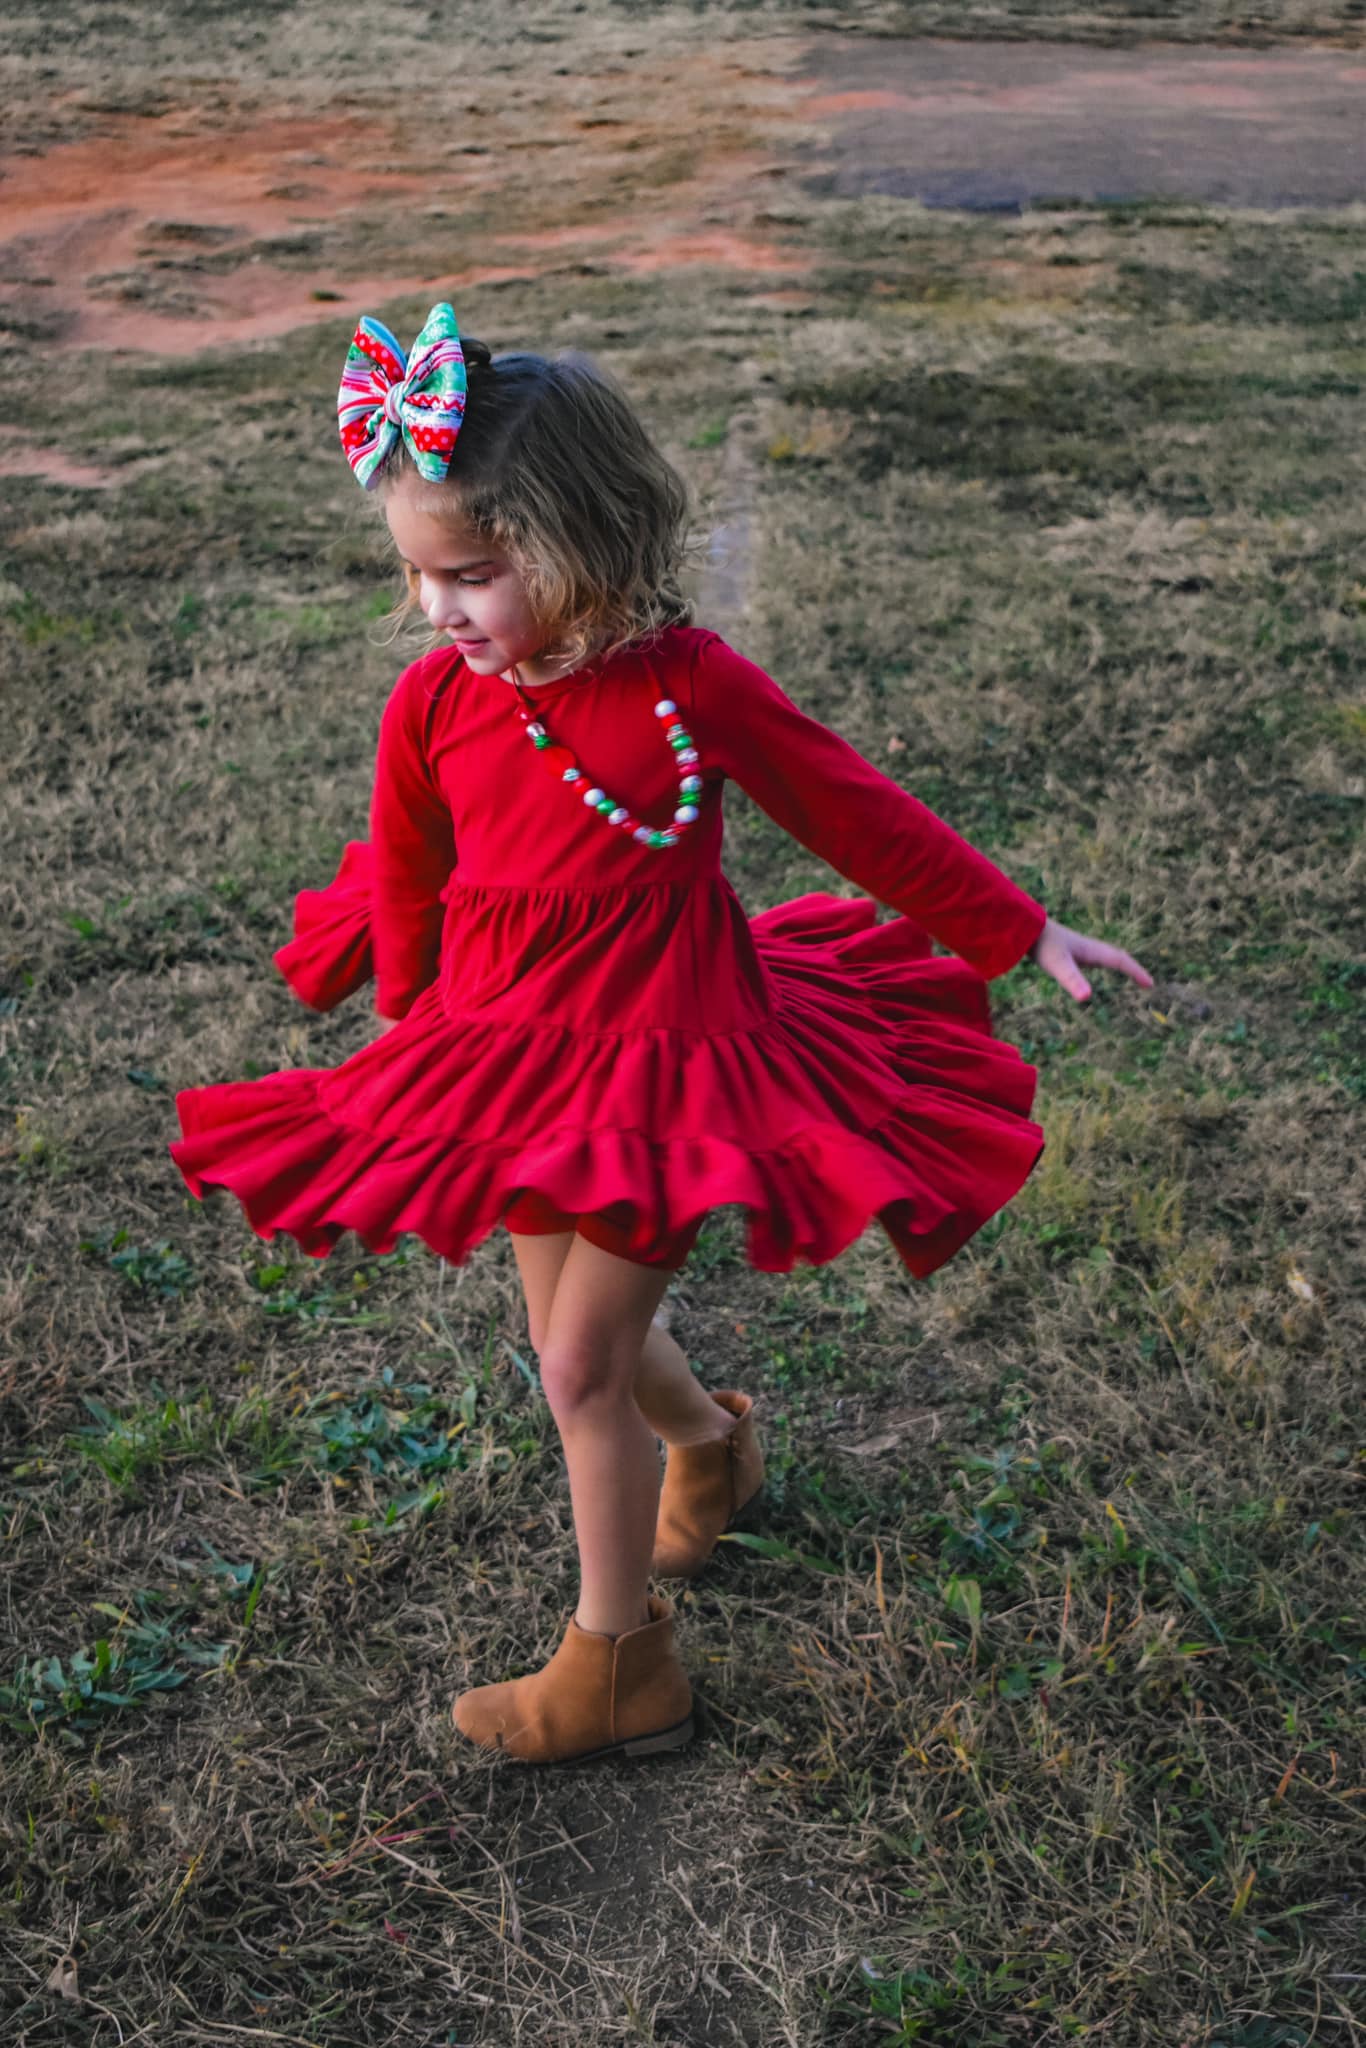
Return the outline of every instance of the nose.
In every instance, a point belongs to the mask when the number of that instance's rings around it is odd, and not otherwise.
[[[458,592],[449,586],[444,587],[423,577],[420,588],[420,603],[429,624],[440,630],[451,630],[465,623],[465,616]]]

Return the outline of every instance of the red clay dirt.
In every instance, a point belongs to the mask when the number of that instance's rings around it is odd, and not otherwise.
[[[124,349],[183,356],[220,343],[264,338],[319,319],[343,318],[400,295],[432,288],[445,292],[537,272],[536,254],[606,250],[604,260],[629,273],[694,263],[772,273],[804,271],[807,259],[747,230],[753,179],[772,167],[751,131],[725,138],[730,147],[698,148],[692,167],[642,194],[616,199],[608,220],[564,221],[621,191],[647,148],[686,139],[616,119],[606,135],[568,113],[557,134],[512,135],[507,149],[450,146],[431,156],[428,129],[379,128],[369,117],[265,118],[240,127],[206,124],[189,108],[145,115],[108,114],[98,135],[0,163],[0,325],[41,338],[48,347]],[[424,237],[423,216],[495,215],[503,167],[523,168],[531,148],[557,149],[564,168],[536,188],[542,218],[561,193],[560,220],[542,228],[480,223],[459,265],[444,260],[439,229]],[[400,259],[383,272],[355,263],[356,244],[371,256],[388,250]],[[698,94],[715,93],[715,63],[691,80]],[[434,261],[421,265],[425,241]]]
[[[761,214],[803,168],[825,192],[890,191],[949,206],[1014,206],[1033,199],[1163,192],[1248,204],[1333,203],[1366,195],[1366,58],[1342,49],[1219,50],[1177,45],[1123,49],[825,36],[814,43],[753,44],[676,59],[667,74],[600,81],[586,115],[582,91],[480,123],[481,147],[460,143],[465,130],[347,111],[259,116],[238,125],[194,106],[102,115],[99,133],[0,163],[0,325],[49,349],[110,348],[174,356],[278,335],[315,320],[346,321],[399,295],[444,296],[582,261],[631,276],[695,264],[754,278],[757,299],[776,308],[801,304],[810,257],[775,238]],[[98,487],[110,476],[12,432],[0,448],[0,471]]]
[[[61,452],[34,443],[18,429],[0,429],[0,475],[33,476],[74,488],[105,488],[117,480],[117,472],[72,459]]]

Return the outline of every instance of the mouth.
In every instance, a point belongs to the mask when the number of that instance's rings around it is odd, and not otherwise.
[[[450,637],[454,645],[462,652],[470,652],[489,644],[487,638],[471,639],[452,634]]]

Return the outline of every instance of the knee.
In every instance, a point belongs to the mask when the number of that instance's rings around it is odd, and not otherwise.
[[[634,1377],[627,1361],[617,1356],[610,1345],[597,1346],[553,1337],[539,1352],[542,1387],[551,1410],[558,1421],[595,1406],[612,1403],[629,1395]]]
[[[545,1355],[548,1321],[528,1308],[528,1330],[530,1346],[540,1365],[544,1382],[547,1369]],[[573,1380],[581,1368],[581,1362],[577,1365],[570,1347],[556,1346],[557,1362],[552,1371],[562,1369],[566,1378]],[[668,1325],[662,1313],[657,1312],[652,1318],[646,1342],[658,1332],[668,1333]]]

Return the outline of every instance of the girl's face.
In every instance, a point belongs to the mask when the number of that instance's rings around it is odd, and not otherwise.
[[[385,493],[385,511],[388,524],[423,613],[430,625],[458,647],[468,667],[480,674],[502,675],[516,664],[528,682],[549,680],[566,666],[545,655],[548,633],[534,616],[520,575],[509,557],[485,540],[444,522],[416,505],[407,478]]]

